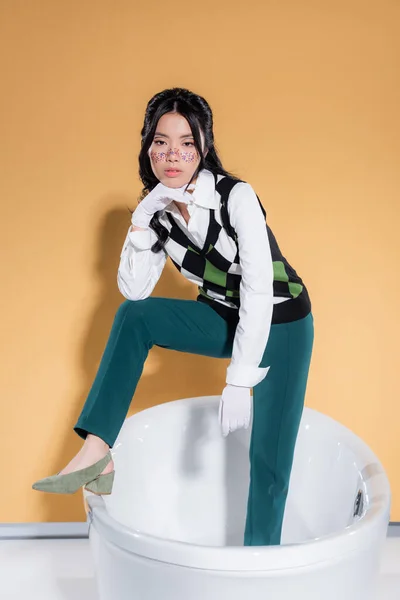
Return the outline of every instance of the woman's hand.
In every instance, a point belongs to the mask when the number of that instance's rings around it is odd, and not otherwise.
[[[131,218],[132,226],[143,228],[148,228],[153,215],[158,211],[163,210],[173,201],[182,202],[188,204],[191,195],[189,192],[185,192],[186,185],[179,188],[169,188],[163,184],[159,183],[139,204],[133,213]]]
[[[234,386],[229,384],[223,390],[219,406],[219,421],[223,436],[226,437],[229,433],[241,428],[248,429],[250,421],[252,404],[252,397],[250,393],[251,388]]]

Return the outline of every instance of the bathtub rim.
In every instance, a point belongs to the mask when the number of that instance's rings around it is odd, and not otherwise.
[[[388,516],[382,508],[368,513],[358,521],[337,534],[332,534],[306,542],[279,546],[252,547],[238,546],[220,547],[199,545],[186,542],[158,538],[123,525],[110,516],[102,498],[89,493],[87,499],[88,507],[89,537],[90,539],[90,527],[94,526],[100,537],[121,549],[141,557],[175,566],[216,571],[236,571],[247,572],[252,571],[275,572],[285,570],[292,570],[336,562],[349,555],[364,553],[372,546],[376,551],[376,544],[382,543],[386,535]]]
[[[84,490],[84,497],[87,503],[89,528],[93,526],[111,543],[129,552],[150,559],[177,566],[220,571],[275,571],[299,568],[335,560],[350,553],[364,551],[366,547],[375,542],[386,533],[390,515],[390,485],[382,465],[369,446],[359,437],[348,428],[331,417],[309,407],[304,407],[306,412],[315,414],[317,418],[332,422],[337,431],[341,432],[341,439],[369,464],[374,463],[375,473],[366,483],[371,502],[362,517],[338,533],[332,533],[309,541],[281,546],[258,546],[254,547],[236,546],[219,547],[215,546],[208,546],[161,538],[124,525],[109,515],[104,499]],[[175,400],[164,404],[196,404],[200,406],[219,402],[220,396],[203,396]],[[128,418],[134,418],[157,409],[164,405],[155,405]]]

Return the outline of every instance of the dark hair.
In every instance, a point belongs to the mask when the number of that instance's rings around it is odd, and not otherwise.
[[[192,132],[195,146],[200,157],[199,165],[188,184],[196,177],[200,170],[207,169],[214,174],[219,174],[237,179],[237,177],[224,169],[215,147],[213,129],[213,113],[207,101],[202,97],[186,89],[174,87],[170,89],[166,89],[153,96],[147,104],[141,135],[141,149],[139,155],[139,176],[144,186],[141,196],[142,200],[159,182],[153,172],[148,152],[153,140],[157,125],[160,118],[167,113],[175,112],[183,116],[188,122]],[[159,222],[156,212],[149,225],[157,233],[158,240],[152,247],[152,252],[159,252],[164,246],[168,238],[168,232]],[[200,130],[204,136],[204,150],[209,150],[205,157],[201,144]]]

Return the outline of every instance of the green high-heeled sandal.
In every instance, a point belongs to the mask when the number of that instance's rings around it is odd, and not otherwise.
[[[79,490],[83,486],[90,491],[97,494],[111,494],[114,476],[114,471],[104,475],[100,475],[112,458],[110,450],[106,456],[88,467],[66,474],[59,474],[47,477],[37,481],[32,485],[32,489],[49,493],[72,494]]]

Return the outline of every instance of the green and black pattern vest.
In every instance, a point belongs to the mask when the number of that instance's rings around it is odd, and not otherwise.
[[[208,230],[203,247],[199,247],[191,241],[169,212],[164,212],[162,225],[168,230],[168,239],[165,245],[165,250],[178,270],[189,280],[197,285],[199,293],[197,300],[208,303],[222,316],[227,319],[237,319],[240,305],[240,290],[241,271],[236,233],[230,223],[227,206],[231,189],[241,180],[215,175],[215,187],[221,198],[219,210],[209,209],[210,217]],[[272,257],[274,274],[273,291],[275,297],[289,298],[291,301],[274,304],[272,323],[279,323],[293,321],[306,316],[311,310],[311,305],[304,283],[282,254],[275,237],[268,225],[266,224]],[[257,196],[264,218],[266,214],[260,200]]]

